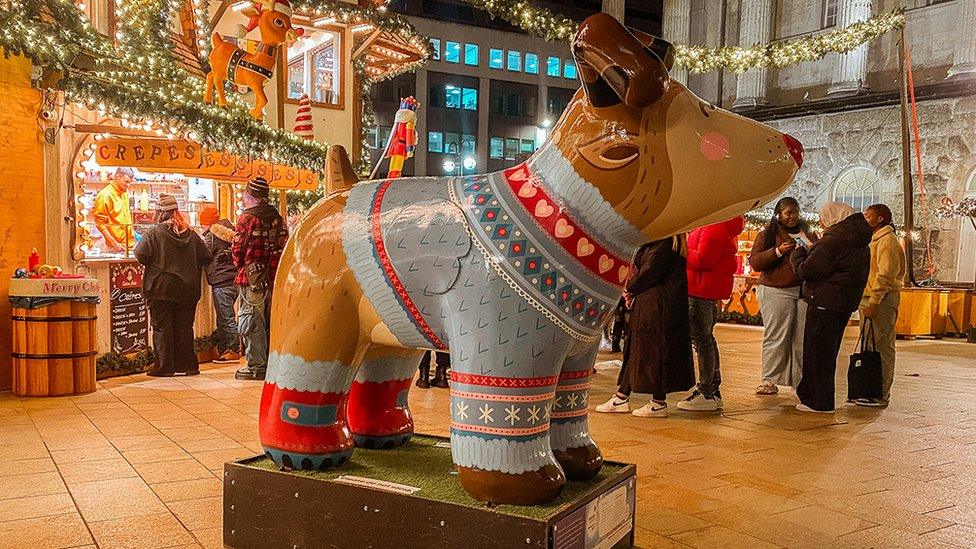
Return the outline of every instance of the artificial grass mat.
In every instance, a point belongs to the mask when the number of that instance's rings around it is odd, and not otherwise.
[[[339,467],[324,471],[291,471],[284,474],[294,474],[326,481],[331,481],[343,475],[358,476],[421,488],[412,496],[475,508],[486,508],[486,504],[470,497],[461,486],[452,461],[450,448],[434,446],[439,442],[444,442],[448,439],[415,434],[407,443],[395,449],[379,450],[356,448],[350,461]],[[560,495],[551,502],[536,506],[499,505],[491,507],[492,511],[515,516],[538,520],[545,520],[572,506],[575,502],[591,492],[607,490],[610,479],[624,468],[624,464],[606,463],[593,480],[582,482],[567,481]],[[279,471],[278,467],[270,458],[263,457],[244,463],[248,467]]]

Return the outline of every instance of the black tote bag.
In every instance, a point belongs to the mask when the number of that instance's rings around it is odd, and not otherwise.
[[[863,323],[858,343],[858,351],[851,355],[848,373],[848,400],[863,399],[879,399],[883,398],[882,379],[882,365],[880,352],[876,352],[874,332],[869,318]]]

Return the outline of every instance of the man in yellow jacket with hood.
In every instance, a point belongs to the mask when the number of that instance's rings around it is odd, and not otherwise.
[[[869,276],[860,307],[860,314],[863,323],[870,319],[875,338],[876,349],[881,355],[882,367],[883,399],[857,399],[854,403],[861,406],[882,407],[887,406],[894,375],[896,353],[895,346],[896,336],[895,327],[900,299],[900,293],[907,270],[905,255],[894,229],[891,210],[885,204],[876,204],[867,208],[864,214],[873,231],[872,240],[870,244],[871,260]]]

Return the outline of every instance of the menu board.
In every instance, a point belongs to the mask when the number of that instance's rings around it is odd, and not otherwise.
[[[148,320],[148,309],[142,292],[143,276],[143,267],[137,263],[111,263],[109,271],[110,283],[111,351],[122,354],[133,353],[147,348],[149,331]]]

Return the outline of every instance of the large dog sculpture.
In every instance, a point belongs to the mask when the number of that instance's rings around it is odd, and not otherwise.
[[[356,446],[389,447],[407,440],[414,429],[406,398],[423,349],[451,350],[451,448],[462,486],[476,499],[498,503],[535,504],[553,499],[568,479],[591,479],[602,467],[602,455],[587,431],[588,387],[602,328],[620,297],[634,251],[643,243],[731,217],[772,199],[788,186],[803,159],[798,141],[761,124],[709,106],[667,75],[671,46],[644,34],[634,35],[606,14],[597,14],[584,21],[572,46],[583,85],[553,129],[551,139],[522,165],[489,175],[367,181],[334,192],[311,210],[287,245],[275,285],[270,362],[261,403],[260,436],[268,456],[284,467],[314,469],[342,463]],[[355,183],[347,160],[333,154],[329,169],[345,188]]]

